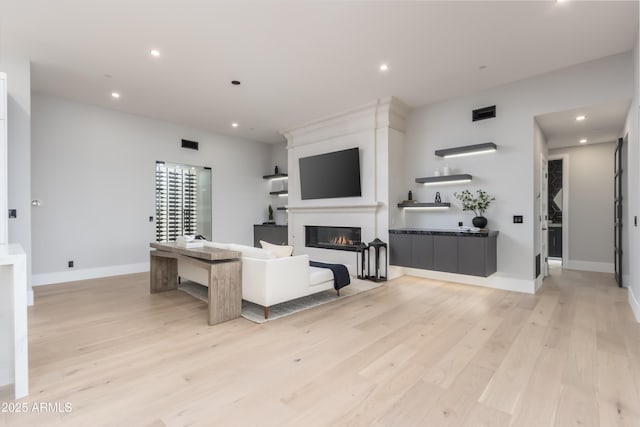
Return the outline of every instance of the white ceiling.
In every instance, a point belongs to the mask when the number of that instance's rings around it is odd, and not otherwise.
[[[592,144],[615,141],[622,136],[631,101],[631,99],[614,102],[537,116],[536,120],[547,140],[549,149],[582,145],[579,141],[587,138],[586,144]],[[579,116],[585,116],[585,120],[581,121],[575,119]]]
[[[168,121],[271,143],[285,140],[277,131],[368,103],[377,98],[392,95],[415,107],[632,49],[638,30],[638,2],[494,2],[276,1],[68,0],[0,0],[0,54],[27,56],[32,60],[32,88],[38,91]],[[382,61],[388,63],[391,70],[384,74],[377,70]],[[152,47],[161,50],[161,57],[154,59],[148,53]],[[115,89],[122,94],[117,102],[109,96]],[[238,88],[229,84],[234,78],[243,82]],[[229,125],[236,120],[241,125],[235,130]]]

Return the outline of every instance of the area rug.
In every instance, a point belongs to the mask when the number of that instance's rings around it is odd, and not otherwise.
[[[264,319],[263,307],[247,301],[242,300],[242,316],[247,319],[255,323],[263,323],[285,317],[301,311],[349,297],[381,286],[384,282],[377,283],[372,281],[362,280],[351,278],[352,283],[346,287],[341,289],[341,296],[337,298],[335,290],[328,290],[269,307],[269,319]],[[178,289],[206,302],[208,295],[208,288],[194,282],[186,281],[180,284]]]

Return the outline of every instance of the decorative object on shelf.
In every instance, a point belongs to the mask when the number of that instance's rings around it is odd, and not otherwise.
[[[374,241],[369,243],[368,247],[374,251],[374,270],[371,272],[371,260],[372,256],[369,251],[369,257],[368,280],[376,282],[387,281],[387,272],[388,256],[387,243],[383,242],[379,238],[375,238]],[[381,259],[382,249],[384,249],[384,263],[381,265]]]
[[[441,173],[439,169],[435,169],[434,173],[434,177],[440,177],[441,175]]]
[[[368,279],[368,246],[365,242],[360,242],[356,247],[356,257],[357,279]]]
[[[420,183],[424,185],[434,185],[454,183],[470,182],[472,179],[472,175],[466,174],[455,174],[457,175],[440,176],[417,178],[415,180],[416,183]]]
[[[450,169],[448,164],[443,167],[443,175],[448,176],[446,175],[450,175]]]
[[[412,191],[410,190],[409,189],[408,196],[408,201],[412,201],[413,199]]]
[[[440,157],[447,158],[459,157],[480,154],[494,152],[497,150],[496,144],[492,142],[486,142],[488,143],[477,144],[452,148],[437,150],[435,151],[435,155]]]
[[[275,223],[273,213],[273,209],[271,205],[269,205],[268,208],[268,223]]]
[[[440,193],[438,192],[436,192],[435,199],[435,203],[439,203],[438,204],[442,203]]]
[[[484,191],[479,188],[476,192],[477,196],[474,197],[469,190],[465,190],[460,193],[454,193],[455,197],[462,202],[462,207],[463,211],[473,211],[476,216],[473,218],[472,222],[475,227],[481,228],[485,228],[488,222],[484,215],[484,213],[495,199],[495,197],[489,195]]]
[[[279,171],[278,167],[276,164],[274,171],[274,175],[278,175]]]

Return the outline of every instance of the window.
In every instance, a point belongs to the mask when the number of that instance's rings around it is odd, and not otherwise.
[[[157,161],[155,174],[156,190],[156,242],[168,242],[175,241],[178,236],[189,235],[201,235],[211,241],[211,169],[207,168]]]

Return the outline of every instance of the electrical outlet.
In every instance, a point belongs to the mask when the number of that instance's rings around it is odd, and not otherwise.
[[[71,260],[69,261],[68,262],[68,268],[73,268],[74,266],[74,262],[75,261]]]
[[[513,218],[513,223],[518,224],[522,224],[523,222],[523,216],[521,215],[514,215]]]
[[[459,221],[458,224],[459,227],[462,227],[463,226],[463,222],[461,221]]]
[[[9,209],[8,216],[8,218],[17,218],[17,210],[15,209]]]
[[[149,216],[149,222],[153,222],[153,216]]]

